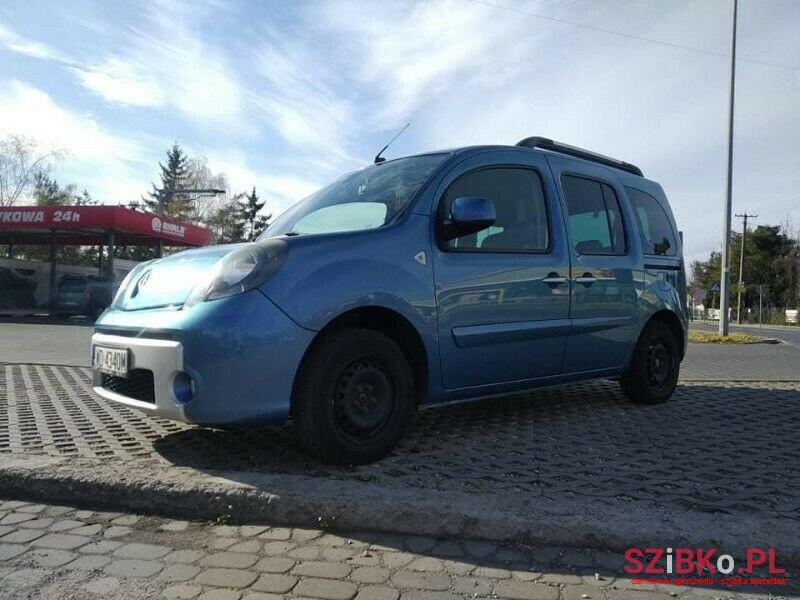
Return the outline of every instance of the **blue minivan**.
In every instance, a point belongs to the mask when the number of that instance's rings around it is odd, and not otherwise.
[[[345,176],[302,201],[277,218],[256,242],[189,250],[136,266],[127,276],[113,302],[96,323],[92,343],[94,389],[101,397],[156,415],[191,423],[222,426],[292,421],[305,448],[322,460],[351,465],[384,457],[400,439],[417,406],[507,394],[542,386],[597,378],[618,379],[622,392],[634,402],[656,403],[668,400],[675,387],[687,340],[686,282],[680,237],[663,189],[634,165],[537,136],[513,146],[478,146],[383,161]]]

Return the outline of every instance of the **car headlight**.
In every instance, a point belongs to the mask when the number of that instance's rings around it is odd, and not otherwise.
[[[184,304],[184,308],[188,308],[200,302],[218,299],[242,293],[260,286],[282,266],[287,256],[287,244],[282,240],[269,239],[262,242],[255,242],[242,247],[225,256],[216,263],[211,271],[195,287]]]

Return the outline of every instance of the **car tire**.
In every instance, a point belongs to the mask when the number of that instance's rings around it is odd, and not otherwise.
[[[680,355],[679,344],[670,328],[663,322],[655,320],[647,324],[637,342],[628,371],[620,379],[619,383],[624,394],[632,401],[644,404],[656,404],[664,402],[670,398],[677,384],[680,365]]]
[[[345,329],[328,334],[314,345],[301,367],[294,389],[292,404],[292,420],[300,442],[310,454],[325,462],[340,464],[362,464],[375,461],[387,455],[402,437],[415,408],[415,399],[413,375],[405,354],[392,339],[376,331],[365,329]]]

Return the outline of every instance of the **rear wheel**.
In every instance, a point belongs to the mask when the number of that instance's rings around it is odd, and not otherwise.
[[[628,372],[620,378],[620,387],[627,397],[636,402],[648,404],[656,404],[666,401],[672,394],[677,384],[680,362],[680,357],[678,343],[669,327],[661,321],[651,321],[645,328],[637,343]]]
[[[323,461],[344,464],[362,464],[382,458],[395,446],[408,424],[415,405],[413,375],[403,351],[393,340],[376,331],[364,329],[351,329],[332,333],[317,343],[303,364],[295,389],[292,406],[292,416],[300,441],[309,452]]]

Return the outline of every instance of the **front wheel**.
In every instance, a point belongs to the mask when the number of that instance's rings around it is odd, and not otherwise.
[[[377,460],[388,454],[401,437],[409,422],[415,406],[413,376],[404,353],[393,340],[376,331],[364,329],[350,329],[331,333],[317,343],[303,364],[295,387],[292,405],[292,418],[301,443],[312,454],[323,461],[341,464],[362,464]]]
[[[677,384],[679,372],[680,358],[678,343],[669,327],[660,321],[651,321],[645,328],[636,345],[629,369],[620,379],[620,386],[624,394],[630,399],[638,403],[653,404],[664,402],[671,396]]]

